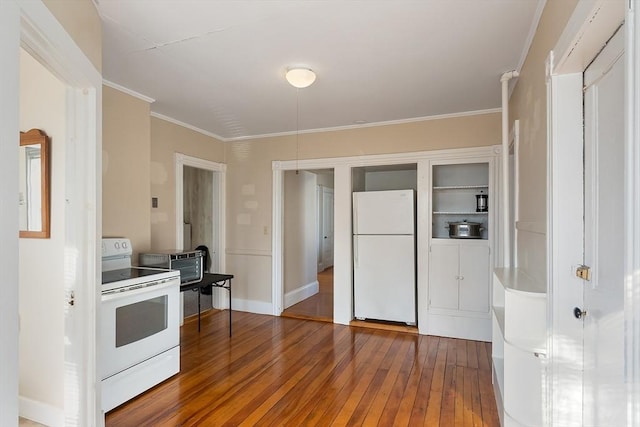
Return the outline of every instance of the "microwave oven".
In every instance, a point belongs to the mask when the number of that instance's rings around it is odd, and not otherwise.
[[[181,285],[189,284],[198,282],[202,280],[204,267],[203,262],[203,252],[199,250],[187,250],[183,251],[175,250],[169,250],[165,251],[157,251],[139,254],[139,263],[141,266],[162,268],[180,271],[180,281]]]

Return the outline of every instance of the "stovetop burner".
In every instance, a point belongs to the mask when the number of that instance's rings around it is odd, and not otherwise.
[[[136,267],[125,268],[105,271],[102,272],[102,282],[101,291],[103,295],[116,291],[119,293],[145,286],[159,284],[168,279],[176,279],[179,284],[180,276],[179,271],[156,268]]]
[[[102,283],[103,285],[129,279],[135,279],[158,274],[168,271],[169,270],[150,268],[144,268],[130,267],[132,268],[127,268],[109,271],[102,271]]]

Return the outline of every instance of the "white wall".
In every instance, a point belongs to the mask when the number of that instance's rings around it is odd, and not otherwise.
[[[19,265],[20,271],[19,294],[20,332],[19,336],[20,396],[32,400],[64,410],[64,345],[63,341],[64,329],[63,303],[64,299],[65,185],[65,86],[47,70],[28,54],[21,50],[20,61],[20,130],[25,131],[35,128],[41,129],[50,137],[51,145],[51,234],[49,239],[19,239]]]
[[[290,294],[303,287],[314,284],[317,279],[316,253],[317,249],[317,178],[314,173],[303,171],[297,172],[288,170],[284,175],[284,186],[285,190],[284,201],[284,287],[285,294]]]

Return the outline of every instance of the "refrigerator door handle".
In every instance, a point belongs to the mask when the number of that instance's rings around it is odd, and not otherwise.
[[[358,266],[358,239],[356,236],[354,239],[354,267],[357,268]]]
[[[353,235],[358,234],[358,195],[354,193],[353,202]]]

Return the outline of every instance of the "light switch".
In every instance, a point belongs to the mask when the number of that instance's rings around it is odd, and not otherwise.
[[[158,208],[158,198],[156,197],[152,197],[152,208]]]

